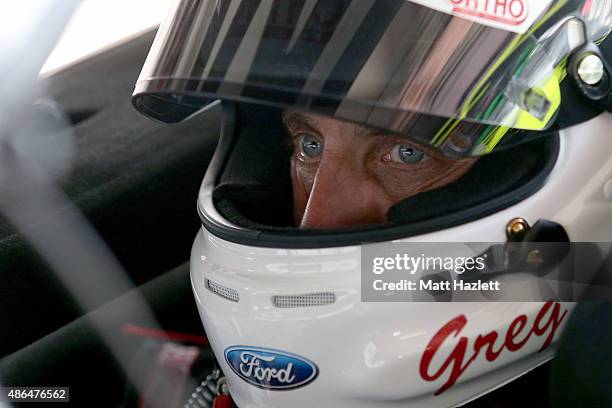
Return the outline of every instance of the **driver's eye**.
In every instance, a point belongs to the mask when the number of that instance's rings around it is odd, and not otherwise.
[[[301,151],[306,157],[310,158],[314,158],[318,157],[322,154],[324,145],[318,138],[309,134],[305,134],[300,137],[300,145]]]
[[[398,144],[393,147],[391,153],[390,151],[391,160],[395,162],[409,164],[415,164],[419,163],[428,159],[428,156],[421,150],[409,145]]]

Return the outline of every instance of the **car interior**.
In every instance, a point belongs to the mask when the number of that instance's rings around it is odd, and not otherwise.
[[[71,401],[87,401],[95,395],[96,406],[118,406],[124,402],[125,375],[93,326],[106,328],[135,350],[141,349],[143,338],[123,333],[124,326],[140,324],[126,307],[131,296],[144,296],[160,326],[169,331],[204,336],[189,282],[188,260],[192,240],[200,225],[195,207],[200,182],[216,145],[218,127],[214,113],[200,117],[198,121],[172,128],[155,123],[143,117],[132,108],[130,100],[134,84],[154,37],[155,31],[151,31],[75,64],[43,80],[48,96],[68,114],[74,135],[75,151],[70,171],[59,179],[59,185],[71,201],[75,203],[103,239],[129,276],[134,288],[127,293],[117,293],[106,285],[104,275],[85,283],[94,286],[97,296],[89,304],[94,307],[85,311],[62,282],[14,227],[0,215],[0,279],[3,334],[0,343],[0,371],[3,384],[18,384],[22,386],[71,384]],[[30,228],[44,228],[44,220],[32,219]],[[106,392],[91,393],[102,385]]]

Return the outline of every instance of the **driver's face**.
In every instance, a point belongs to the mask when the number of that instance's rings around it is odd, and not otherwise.
[[[291,160],[291,176],[293,191],[295,225],[304,228],[333,228],[370,225],[384,223],[389,209],[398,202],[411,196],[446,185],[461,177],[474,163],[474,159],[451,160],[425,146],[411,142],[397,135],[383,134],[373,129],[334,119],[290,111],[285,113],[284,120],[293,141],[294,151]]]

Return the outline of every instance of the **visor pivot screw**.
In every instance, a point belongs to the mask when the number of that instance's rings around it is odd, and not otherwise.
[[[593,86],[599,83],[603,78],[605,74],[605,70],[603,62],[600,57],[594,54],[589,54],[580,60],[577,68],[577,72],[578,76],[582,82],[588,85]]]
[[[506,234],[509,240],[514,241],[521,240],[528,231],[530,227],[527,221],[523,218],[517,217],[509,221],[506,227]]]

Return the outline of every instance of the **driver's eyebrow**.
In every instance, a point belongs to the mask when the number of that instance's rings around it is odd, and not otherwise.
[[[285,125],[289,131],[295,130],[306,129],[317,133],[318,134],[320,133],[317,129],[316,125],[309,118],[302,114],[295,112],[285,112],[283,115],[283,121]]]

